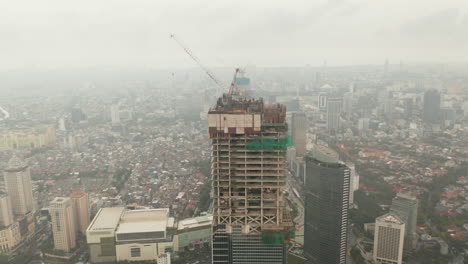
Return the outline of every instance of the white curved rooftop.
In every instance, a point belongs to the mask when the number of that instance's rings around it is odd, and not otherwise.
[[[15,154],[14,154],[10,160],[9,159],[7,169],[19,169],[26,168],[27,166],[27,164]]]

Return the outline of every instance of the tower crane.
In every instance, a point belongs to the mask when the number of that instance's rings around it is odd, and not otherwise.
[[[189,49],[175,34],[171,34],[170,37],[176,41],[180,47],[182,47],[187,54],[195,61],[198,65],[216,84],[221,90],[223,89],[223,85],[221,83],[208,68],[203,65],[200,61]]]
[[[231,96],[234,94],[235,90],[237,76],[240,70],[241,69],[237,68],[235,70],[234,76],[229,89],[228,95],[232,95]]]

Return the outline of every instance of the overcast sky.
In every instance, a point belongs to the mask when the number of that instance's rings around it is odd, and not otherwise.
[[[193,67],[194,63],[169,36],[172,32],[179,36],[208,67],[245,65],[270,66],[286,66],[321,65],[325,59],[331,65],[382,64],[387,57],[392,63],[407,62],[468,62],[468,0],[329,0],[285,1],[267,0],[234,1],[214,0],[191,1],[137,0],[79,0],[75,1],[59,0],[0,0],[0,69],[25,68],[98,67]]]

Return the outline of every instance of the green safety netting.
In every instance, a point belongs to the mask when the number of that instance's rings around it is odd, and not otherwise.
[[[262,235],[262,239],[263,243],[267,245],[271,245],[284,244],[285,242],[285,234],[281,232],[263,232]]]
[[[247,144],[246,147],[248,149],[265,149],[269,150],[273,149],[278,150],[286,150],[288,146],[294,145],[293,144],[293,142],[291,138],[291,133],[289,129],[288,130],[285,137],[257,137],[253,139],[251,143]]]

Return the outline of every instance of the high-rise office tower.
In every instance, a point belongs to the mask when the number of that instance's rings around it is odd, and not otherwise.
[[[441,99],[440,94],[437,90],[429,90],[424,93],[423,111],[423,120],[428,123],[436,123],[439,121],[440,109],[440,103]]]
[[[392,201],[390,212],[397,214],[400,218],[405,224],[406,228],[405,229],[405,234],[407,238],[407,245],[410,245],[415,242],[416,234],[417,215],[418,209],[418,201],[415,197],[405,194],[399,193]]]
[[[333,97],[329,97],[331,98],[327,98],[327,130],[332,133],[337,131],[339,129],[340,125],[340,117],[342,104],[342,100],[341,98]]]
[[[301,157],[305,155],[306,151],[306,147],[307,143],[306,138],[306,130],[307,126],[306,123],[307,121],[305,113],[299,112],[295,112],[293,113],[292,114],[292,139],[296,149],[296,156]]]
[[[67,197],[57,197],[49,204],[49,213],[51,217],[52,223],[52,227],[54,242],[54,248],[57,250],[62,250],[66,252],[70,252],[76,245],[76,239],[75,220],[73,208],[71,199]]]
[[[71,199],[73,204],[73,208],[75,217],[75,227],[76,231],[81,233],[82,235],[86,235],[86,230],[88,227],[90,223],[90,214],[89,205],[88,194],[80,190],[76,190],[78,191],[74,191],[71,195]]]
[[[262,99],[238,100],[234,99],[228,94],[217,100],[217,105],[208,112],[209,135],[212,142],[213,216],[213,263],[243,264],[252,263],[260,263],[281,264],[287,262],[287,241],[293,225],[287,206],[284,195],[286,180],[286,150],[290,140],[287,134],[286,113],[286,107],[279,104],[269,105],[264,103]]]
[[[316,145],[309,156],[306,156],[306,177],[305,194],[304,246],[304,251],[307,258],[314,264],[346,264],[347,250],[348,217],[350,186],[350,169],[338,160],[336,153],[326,147]]]
[[[374,243],[373,258],[376,264],[401,264],[402,262],[404,240],[405,228],[405,224],[397,215],[392,213],[389,213],[384,215],[377,218],[375,225]]]
[[[4,178],[6,189],[9,196],[12,207],[13,213],[16,217],[21,217],[34,210],[34,206],[30,172],[28,165],[23,161],[15,155],[9,160],[7,168],[5,171]]]
[[[6,194],[2,193],[1,195],[0,193],[0,228],[3,227],[7,227],[11,225],[13,223],[14,219],[12,211],[12,209],[9,196]]]

